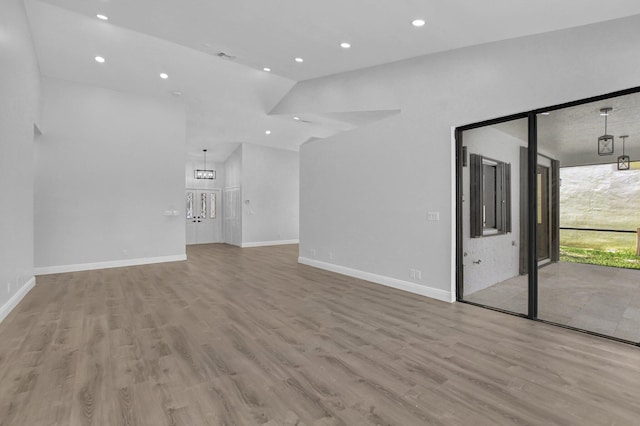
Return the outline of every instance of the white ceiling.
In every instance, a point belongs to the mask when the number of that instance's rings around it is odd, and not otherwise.
[[[161,97],[185,103],[188,112],[187,133],[187,151],[197,153],[206,147],[214,156],[211,161],[224,161],[234,143],[245,142],[294,150],[307,140],[326,137],[385,117],[398,111],[357,111],[320,114],[297,114],[302,120],[293,120],[293,115],[269,115],[269,111],[298,81],[460,47],[576,26],[640,13],[640,3],[636,0],[611,0],[607,2],[591,0],[450,0],[446,1],[424,0],[232,0],[25,0],[42,75],[133,93]],[[409,22],[416,17],[425,18],[428,24],[421,28],[413,28]],[[238,57],[232,61],[214,56],[221,51]],[[109,21],[103,22],[94,17],[98,12],[109,16]],[[347,50],[338,47],[341,41],[349,41],[353,47]],[[93,58],[97,55],[107,58],[105,64],[97,64]],[[169,73],[168,81],[158,78],[160,72]],[[304,58],[302,65],[292,61],[297,55]],[[170,94],[178,90],[183,94],[177,99]],[[261,70],[266,65],[272,69],[271,74]]]
[[[212,55],[222,51],[237,57],[236,61],[260,70],[269,66],[277,74],[298,81],[456,48],[578,26],[640,13],[640,2],[635,0],[414,0],[112,0],[43,0],[93,18],[98,12],[109,16],[111,24],[174,42]],[[414,18],[424,18],[428,24],[421,28],[414,28],[409,24]],[[351,42],[352,48],[346,51],[338,46],[343,41]],[[298,56],[306,60],[301,65],[293,61]]]

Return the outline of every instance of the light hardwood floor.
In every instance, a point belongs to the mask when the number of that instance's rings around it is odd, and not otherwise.
[[[189,246],[187,262],[63,274],[38,277],[38,284],[0,326],[0,425],[9,425],[320,425],[638,425],[640,412],[640,349],[463,304],[447,304],[297,264],[297,246],[240,249],[225,245]]]

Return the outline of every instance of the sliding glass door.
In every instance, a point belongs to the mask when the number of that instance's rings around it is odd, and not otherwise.
[[[548,152],[558,163],[558,180],[553,187],[558,190],[559,222],[558,258],[538,272],[538,318],[544,320],[612,337],[636,342],[640,341],[640,259],[637,255],[637,230],[640,226],[640,169],[633,159],[640,160],[640,94],[634,93],[555,110],[538,117],[538,150]]]
[[[527,260],[527,229],[520,215],[527,200],[526,172],[527,168],[528,127],[526,118],[522,118],[461,131],[459,135],[464,147],[461,184],[463,229],[462,236],[462,272],[464,277],[463,300],[489,307],[523,315],[527,314],[528,298],[528,276],[525,264]]]
[[[457,300],[633,343],[640,341],[640,87],[618,93],[463,127],[456,129],[457,157]]]

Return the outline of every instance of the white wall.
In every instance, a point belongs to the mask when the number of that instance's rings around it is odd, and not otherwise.
[[[185,257],[184,197],[185,139],[185,114],[183,106],[173,101],[145,97],[89,86],[79,85],[43,77],[43,135],[38,142],[36,151],[35,212],[35,262],[39,273],[180,259]],[[173,210],[178,210],[178,216],[167,216]]]
[[[470,167],[463,168],[463,240],[465,256],[463,260],[464,266],[464,282],[465,296],[505,280],[519,275],[520,223],[520,147],[527,146],[527,137],[526,126],[524,126],[524,134],[518,138],[491,127],[484,127],[463,132],[464,145],[468,147],[468,155],[477,154],[495,160],[511,164],[511,226],[512,232],[499,235],[487,236],[479,238],[470,238]]]
[[[242,179],[242,169],[243,147],[241,144],[227,159],[224,165],[225,177],[223,195],[223,234],[225,243],[238,246],[242,245]]]
[[[640,168],[624,171],[617,170],[617,164],[603,164],[579,167],[566,167],[560,169],[561,184],[560,189],[560,224],[564,227],[593,228],[629,230],[635,230],[640,228]],[[602,237],[609,238],[611,234],[605,233]]]
[[[409,283],[428,289],[421,293],[451,300],[454,275],[452,250],[454,228],[452,127],[640,85],[638,46],[640,42],[640,15],[629,18],[553,33],[482,45],[298,83],[273,112],[280,113],[347,111],[400,108],[401,114],[369,126],[303,145],[301,151],[301,235],[300,256],[361,273],[375,274],[382,281],[393,279],[396,284]],[[440,211],[440,221],[427,221],[428,211]],[[410,279],[410,268],[422,271],[422,280]],[[619,66],[605,66],[601,64],[623,64]]]
[[[0,159],[0,322],[34,283],[33,264],[33,174],[34,168],[33,153],[34,125],[37,121],[39,109],[39,74],[37,61],[22,0],[3,0],[0,4],[0,142],[2,148]]]
[[[299,153],[291,151],[243,143],[242,162],[242,206],[243,210],[242,229],[242,238],[243,246],[268,245],[290,243],[297,243],[299,235]]]

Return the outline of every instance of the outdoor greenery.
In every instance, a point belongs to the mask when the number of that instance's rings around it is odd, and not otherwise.
[[[597,232],[592,231],[560,230],[560,245],[568,247],[596,249],[607,251],[616,251],[635,250],[636,244],[636,233]],[[629,229],[636,229],[629,227],[625,227]]]
[[[637,230],[640,226],[638,214],[640,210],[640,162],[633,162],[632,169],[621,173],[614,164],[591,165],[572,167],[564,167],[560,169],[560,227],[577,229],[560,229],[561,261],[634,269],[640,269],[640,257],[636,256],[637,242]],[[598,231],[588,231],[583,228],[596,229]],[[607,229],[627,232],[603,231]]]
[[[624,268],[631,269],[640,269],[640,257],[635,255],[635,250],[610,250],[582,248],[560,246],[560,260],[567,262],[581,263]]]

